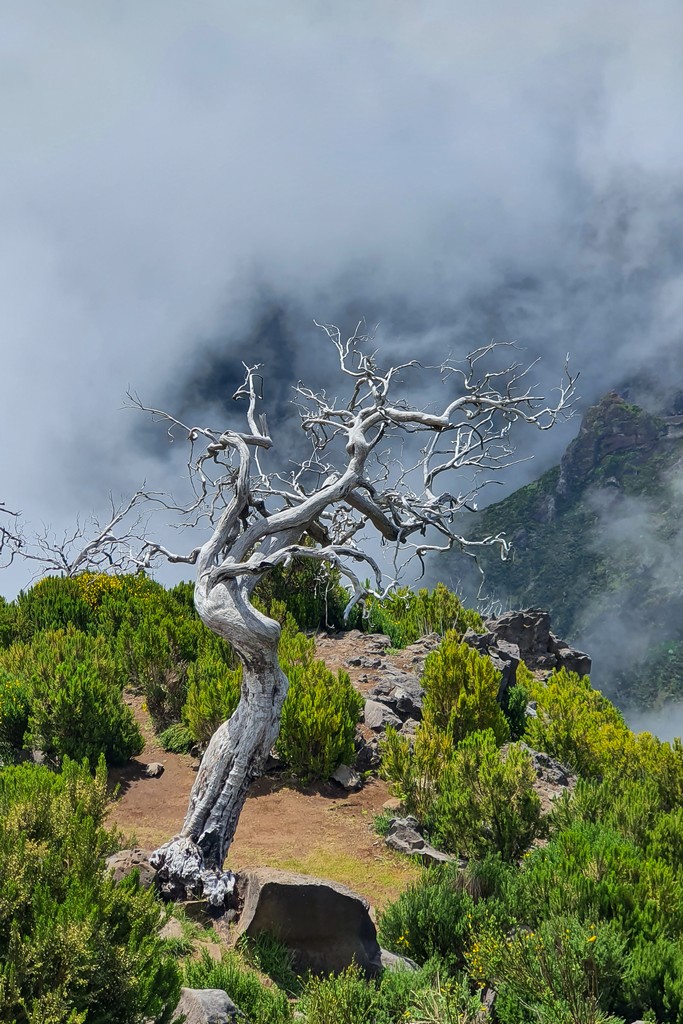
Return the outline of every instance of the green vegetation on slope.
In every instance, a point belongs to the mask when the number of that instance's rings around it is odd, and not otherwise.
[[[672,698],[683,698],[683,558],[683,508],[679,499],[683,470],[683,438],[666,436],[666,424],[611,394],[586,414],[579,435],[566,452],[561,465],[479,514],[471,528],[477,534],[504,533],[514,550],[505,563],[485,550],[481,557],[488,594],[511,607],[543,607],[551,612],[555,630],[568,640],[581,643],[594,657],[594,669],[601,686],[621,705],[659,706]]]

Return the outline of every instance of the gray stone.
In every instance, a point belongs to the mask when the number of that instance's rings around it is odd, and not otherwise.
[[[417,677],[412,674],[386,665],[383,674],[383,678],[367,693],[370,699],[388,706],[392,712],[404,721],[409,718],[419,720],[422,716],[422,708],[424,691]]]
[[[382,969],[380,949],[367,901],[346,887],[331,881],[268,868],[259,868],[237,874],[237,892],[242,904],[242,911],[236,929],[236,938],[243,934],[252,937],[265,933],[273,935],[293,952],[296,969],[300,972],[338,973],[354,962],[369,976],[376,976]]]
[[[149,888],[155,883],[156,873],[149,860],[152,851],[147,849],[135,848],[116,852],[107,858],[106,865],[112,873],[116,882],[120,881],[135,870],[139,872],[140,884],[142,888]]]
[[[418,970],[418,966],[414,961],[407,957],[397,954],[391,952],[382,948],[381,951],[381,960],[382,966],[385,970],[394,971],[407,970],[412,972]]]
[[[384,841],[391,849],[409,856],[415,856],[426,862],[445,863],[457,859],[438,850],[426,842],[419,830],[419,824],[415,818],[410,817],[393,819]]]
[[[509,652],[521,659],[533,670],[548,673],[557,668],[565,668],[583,675],[590,674],[592,660],[584,653],[576,650],[555,636],[550,630],[550,613],[541,609],[525,609],[512,612],[487,620],[486,625],[489,632],[479,638],[469,630],[464,639],[479,650],[494,657],[503,655],[503,661]],[[508,685],[515,685],[512,680]]]
[[[354,791],[360,789],[362,785],[362,780],[358,773],[352,768],[345,764],[340,764],[331,777],[331,778],[345,789],[349,791]]]
[[[144,774],[150,778],[158,778],[164,773],[164,765],[159,762],[151,762],[146,765]]]
[[[166,940],[179,940],[184,938],[183,928],[179,920],[174,917],[169,917],[162,927],[159,932],[159,937]]]
[[[501,672],[501,680],[499,686],[498,699],[500,700],[509,688],[515,685],[517,668],[521,659],[519,649],[517,645],[505,639],[500,639],[491,631],[482,634],[469,629],[463,636],[463,641],[480,653],[489,657],[497,671]]]
[[[526,751],[530,758],[536,775],[539,780],[550,783],[557,786],[570,787],[576,783],[576,776],[570,769],[544,752],[536,751],[522,741],[519,746]]]
[[[227,1024],[244,1016],[232,1001],[225,991],[218,989],[198,989],[182,988],[180,1000],[176,1008],[174,1017],[184,1014],[185,1018],[184,1024]]]
[[[365,703],[364,720],[366,726],[377,733],[383,731],[389,726],[398,729],[402,724],[401,719],[391,711],[389,707],[374,700],[367,700]]]
[[[356,735],[355,742],[356,756],[355,761],[356,767],[359,772],[372,771],[378,768],[380,763],[380,759],[378,738],[374,736],[370,739],[366,739],[359,730]]]

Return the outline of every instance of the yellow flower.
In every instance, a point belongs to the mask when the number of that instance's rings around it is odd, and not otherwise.
[[[593,936],[588,937],[586,941],[588,942],[592,942],[596,941],[597,936],[595,935],[591,935]]]

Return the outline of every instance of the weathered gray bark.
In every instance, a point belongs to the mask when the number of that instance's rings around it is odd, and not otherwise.
[[[206,626],[230,641],[242,661],[243,673],[240,702],[232,717],[218,728],[206,749],[191,793],[187,814],[179,834],[153,853],[151,860],[163,890],[172,896],[184,895],[181,890],[204,896],[212,903],[220,906],[232,890],[233,878],[223,867],[251,781],[260,775],[278,734],[282,707],[287,693],[288,681],[279,665],[277,653],[280,630],[279,624],[258,612],[249,601],[249,588],[243,580],[219,584],[211,591],[206,574],[195,587],[195,605]]]

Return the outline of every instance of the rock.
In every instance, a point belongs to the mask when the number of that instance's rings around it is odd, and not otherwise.
[[[352,768],[345,764],[340,764],[331,777],[331,778],[345,789],[349,791],[354,791],[360,789],[362,785],[362,780],[358,773]]]
[[[159,932],[159,937],[166,940],[174,940],[183,939],[184,935],[182,926],[179,920],[174,917],[169,917]]]
[[[550,629],[550,613],[540,609],[524,609],[487,620],[488,634],[478,636],[470,631],[463,638],[478,650],[489,655],[500,670],[512,660],[523,660],[531,670],[548,673],[560,667],[583,675],[590,674],[592,660],[585,654],[572,648],[553,634]],[[514,685],[514,677],[501,685],[500,696],[508,686]],[[503,664],[497,664],[496,659],[500,659]]]
[[[164,773],[164,765],[159,762],[152,762],[147,764],[144,773],[147,778],[158,778]]]
[[[367,696],[374,701],[384,704],[398,717],[404,721],[409,718],[419,720],[422,716],[422,708],[424,691],[417,677],[412,674],[386,665],[381,681],[370,690]]]
[[[384,731],[388,726],[398,729],[402,724],[401,719],[395,714],[385,705],[373,700],[368,700],[365,702],[364,721],[366,726],[370,729],[376,732]]]
[[[174,1017],[184,1014],[185,1024],[226,1024],[244,1016],[232,1001],[225,991],[218,989],[198,989],[182,988],[180,1000],[176,1008]]]
[[[590,675],[592,664],[592,660],[588,655],[573,648],[564,646],[559,648],[557,652],[557,656],[559,667],[571,672],[574,672],[581,676]]]
[[[401,810],[402,806],[402,802],[400,798],[396,797],[392,797],[385,801],[383,805],[383,810],[389,812],[397,812]]]
[[[353,962],[369,976],[376,976],[382,969],[380,949],[367,901],[349,889],[337,883],[313,877],[267,868],[260,868],[237,874],[237,892],[243,904],[236,930],[236,937],[243,934],[253,937],[265,933],[270,933],[294,953],[295,968],[300,972],[311,971],[324,974],[341,972]]]
[[[382,966],[385,970],[394,971],[402,970],[415,971],[419,969],[417,964],[409,958],[389,951],[381,948],[381,960]]]
[[[409,856],[416,856],[427,862],[446,863],[456,859],[452,856],[437,850],[425,841],[419,830],[419,824],[415,818],[409,816],[403,819],[397,818],[392,821],[385,839],[386,844],[392,849]]]
[[[478,633],[473,630],[468,630],[463,637],[464,642],[473,647],[480,653],[489,657],[497,671],[501,672],[501,680],[499,686],[498,697],[499,701],[510,687],[515,685],[517,668],[521,659],[519,647],[510,641],[498,638],[495,633],[491,630],[483,634]]]
[[[359,772],[373,771],[379,767],[380,762],[379,745],[378,739],[375,735],[368,739],[358,730],[355,740],[356,757],[355,761],[356,767]]]
[[[546,753],[534,750],[525,743],[521,742],[520,747],[525,750],[530,757],[537,777],[541,780],[557,786],[566,787],[574,786],[577,777],[565,766]]]
[[[115,882],[119,882],[134,871],[138,869],[141,888],[149,888],[155,883],[156,872],[150,863],[151,850],[138,848],[117,851],[106,859],[106,866],[113,874]]]

